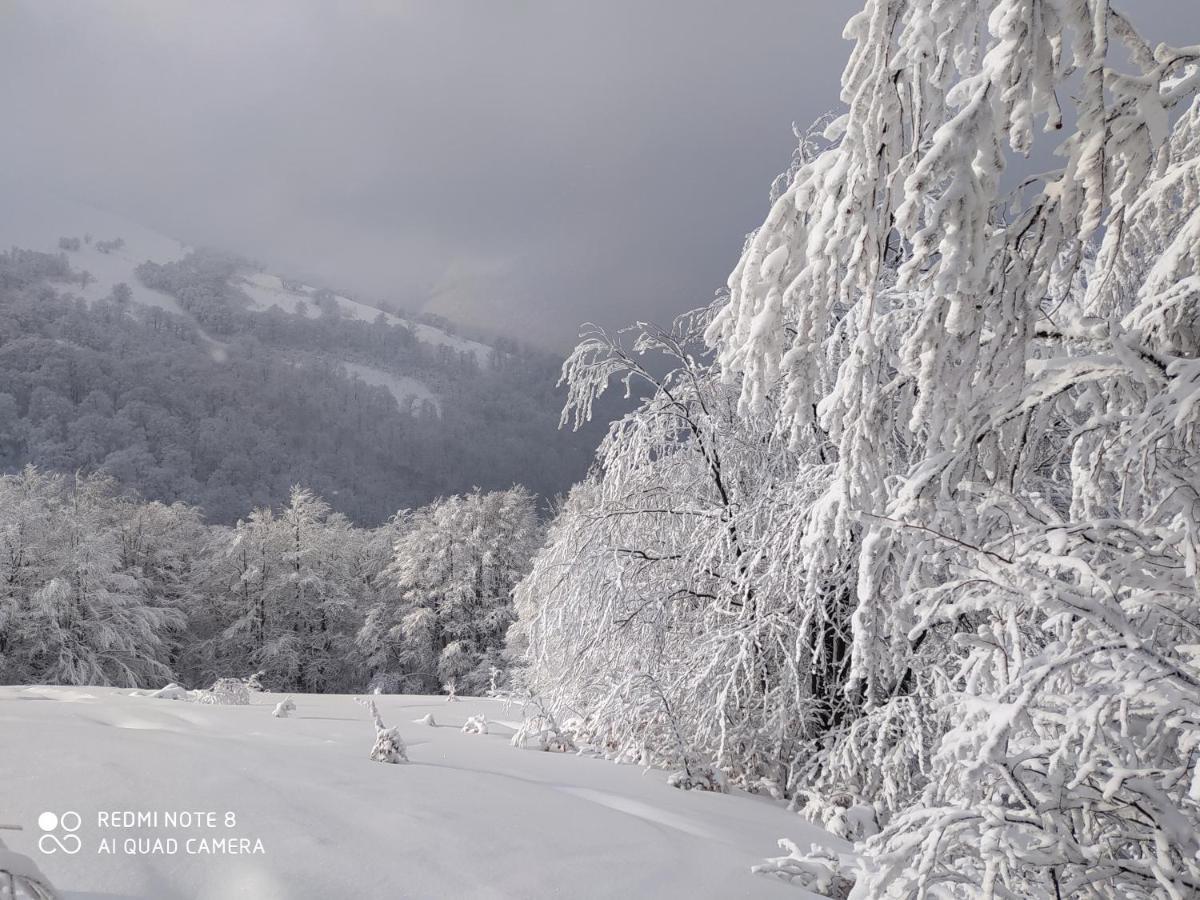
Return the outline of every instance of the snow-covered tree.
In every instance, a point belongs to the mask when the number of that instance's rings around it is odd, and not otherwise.
[[[715,762],[747,787],[781,790],[791,781],[797,761],[811,758],[821,737],[856,707],[841,691],[848,652],[853,589],[845,562],[834,555],[820,577],[805,583],[798,527],[827,482],[829,466],[818,447],[807,455],[790,452],[774,412],[748,419],[737,414],[737,393],[719,382],[700,339],[710,314],[682,317],[670,331],[642,325],[631,343],[596,330],[582,343],[563,369],[572,391],[567,416],[587,416],[590,400],[615,379],[649,394],[639,408],[612,427],[589,480],[572,492],[516,598],[520,618],[510,633],[510,646],[527,658],[526,687],[565,716],[581,713],[591,723],[592,739],[618,756],[701,770]],[[656,375],[664,358],[674,365],[665,376]]]
[[[398,518],[391,562],[383,574],[383,584],[358,636],[358,643],[376,679],[389,680],[388,689],[434,689],[443,682],[454,681],[457,689],[469,694],[480,694],[488,687],[491,669],[500,663],[505,633],[513,619],[512,588],[525,573],[540,535],[533,496],[521,487],[507,491],[454,496]]]
[[[927,697],[955,724],[939,739],[920,798],[870,841],[855,897],[958,895],[974,884],[988,897],[1187,896],[1200,888],[1196,837],[1200,816],[1194,791],[1200,682],[1184,650],[1200,627],[1195,566],[1197,304],[1196,265],[1200,244],[1195,106],[1178,116],[1200,84],[1200,47],[1148,46],[1126,18],[1103,0],[941,2],[937,0],[872,0],[846,29],[855,46],[842,83],[846,112],[828,131],[831,148],[797,169],[730,279],[730,295],[707,332],[746,416],[759,415],[777,390],[794,447],[829,443],[835,472],[805,531],[810,548],[857,558],[850,682],[875,718]],[[1010,159],[1032,153],[1035,123],[1055,135],[1062,166],[1033,176],[1007,174]]]
[[[1200,113],[1191,99],[1200,83],[1200,47],[1149,46],[1121,13],[1102,0],[871,0],[846,28],[854,48],[842,82],[846,110],[825,129],[825,149],[799,157],[762,227],[751,238],[705,328],[727,399],[687,363],[609,435],[592,481],[574,493],[517,597],[531,685],[578,706],[602,743],[642,740],[651,758],[707,749],[737,778],[765,769],[761,734],[786,734],[802,752],[790,759],[777,739],[765,755],[825,820],[820,793],[847,792],[846,809],[872,804],[882,833],[866,841],[854,897],[1187,897],[1199,890],[1200,782],[1197,543],[1200,298]],[[577,403],[614,374],[646,379],[610,340],[584,342],[566,371]],[[1038,175],[1012,162],[1053,142],[1063,164]],[[793,682],[781,729],[771,730],[770,687]],[[721,494],[714,475],[719,471],[745,471],[748,489]],[[747,627],[740,652],[727,636],[739,621]],[[694,530],[724,544],[715,553]],[[776,640],[754,639],[769,622]]]
[[[407,747],[397,727],[386,727],[373,700],[361,698],[357,701],[367,709],[372,718],[375,730],[375,740],[368,757],[373,760],[393,764],[408,762]]]
[[[294,488],[288,505],[278,512],[261,508],[231,531],[215,559],[213,577],[218,586],[224,588],[225,626],[212,639],[216,666],[241,675],[261,669],[266,683],[274,689],[319,692],[353,688],[357,677],[352,650],[355,616],[358,538],[346,521],[306,489]]]
[[[154,597],[144,572],[124,559],[120,528],[123,505],[115,499],[107,479],[48,475],[27,467],[20,475],[0,477],[0,557],[4,570],[0,582],[0,678],[9,683],[117,684],[130,687],[170,680],[170,650],[185,621],[181,612]]]

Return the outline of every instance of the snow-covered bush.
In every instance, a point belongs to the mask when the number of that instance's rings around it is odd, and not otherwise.
[[[846,792],[824,794],[811,789],[807,794],[803,804],[796,803],[800,796],[794,797],[793,804],[801,816],[819,825],[834,836],[852,841],[861,841],[880,833],[880,816],[874,804]]]
[[[461,729],[463,733],[474,734],[488,734],[488,723],[485,715],[481,715],[469,716]]]
[[[854,885],[853,865],[847,865],[842,856],[834,851],[812,844],[808,852],[802,852],[795,843],[787,839],[780,839],[779,846],[788,851],[787,855],[768,859],[765,863],[752,867],[752,872],[777,878],[791,884],[832,900],[847,900]]]
[[[419,724],[431,727],[438,727],[432,712],[427,714],[417,719],[413,720],[414,724]]]
[[[667,784],[672,787],[683,790],[697,790],[724,793],[728,792],[728,784],[724,774],[718,767],[694,757],[684,760],[684,768],[669,775],[667,779]]]
[[[250,692],[244,680],[239,678],[225,677],[218,679],[209,689],[193,692],[195,702],[212,705],[248,705],[250,701]]]
[[[511,739],[511,745],[523,749],[530,747],[546,752],[573,752],[578,749],[570,733],[554,726],[551,720],[539,715],[536,715],[523,720]]]
[[[292,697],[289,696],[276,705],[272,713],[273,717],[282,718],[290,717],[288,716],[297,709]]]
[[[375,740],[368,757],[375,761],[395,764],[408,761],[406,745],[399,733],[398,728],[393,728],[377,730]]]
[[[571,752],[578,750],[574,738],[582,730],[583,722],[577,717],[572,717],[560,726],[552,708],[540,697],[534,696],[524,700],[522,712],[522,722],[511,739],[512,746],[522,749],[532,746],[540,751]]]
[[[386,763],[397,764],[403,762],[408,762],[407,746],[396,727],[387,727],[384,723],[373,700],[360,698],[357,702],[365,706],[371,716],[375,729],[375,739],[368,757],[372,760]]]

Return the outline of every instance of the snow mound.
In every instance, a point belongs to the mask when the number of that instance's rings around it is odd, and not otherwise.
[[[152,698],[159,699],[191,701],[195,699],[192,692],[173,682],[162,688],[154,691],[147,695]]]

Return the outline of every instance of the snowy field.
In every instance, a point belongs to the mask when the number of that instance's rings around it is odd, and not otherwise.
[[[368,760],[374,730],[366,711],[348,695],[294,695],[297,709],[288,719],[270,715],[282,695],[254,694],[250,706],[212,706],[131,695],[131,691],[105,688],[2,687],[0,691],[0,824],[20,825],[24,830],[0,832],[9,848],[32,857],[67,900],[222,898],[342,900],[346,898],[505,897],[808,898],[811,894],[750,872],[786,835],[799,843],[839,843],[775,802],[760,796],[676,791],[665,784],[666,774],[585,757],[516,749],[509,744],[520,710],[491,699],[447,703],[444,697],[386,696],[375,698],[387,726],[398,725],[408,745],[410,764],[389,765]],[[38,839],[49,832],[65,842],[69,817],[52,833],[39,828],[39,815],[78,812],[79,853],[40,852]],[[491,722],[488,735],[460,731],[468,716],[480,714]],[[156,815],[157,827],[122,827],[126,813]],[[213,823],[182,827],[187,814],[213,813]],[[229,845],[262,853],[221,854],[219,838]],[[438,727],[414,722],[432,712]]]

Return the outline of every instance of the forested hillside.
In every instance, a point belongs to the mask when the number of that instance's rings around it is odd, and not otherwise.
[[[547,500],[582,476],[598,433],[571,435],[556,429],[558,360],[507,341],[492,347],[456,337],[441,327],[405,320],[336,295],[264,274],[246,260],[210,251],[192,251],[170,261],[140,260],[121,236],[102,237],[65,235],[54,253],[15,248],[0,255],[0,465],[11,472],[31,463],[46,469],[107,473],[145,498],[198,505],[210,522],[232,522],[253,508],[280,502],[295,483],[309,486],[357,523],[378,524],[399,510],[474,487],[500,489],[521,483]],[[87,265],[102,271],[109,283],[99,284]]]

